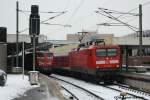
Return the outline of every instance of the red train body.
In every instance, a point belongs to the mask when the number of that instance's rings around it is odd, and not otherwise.
[[[36,69],[41,71],[42,72],[47,73],[51,73],[51,67],[53,63],[53,53],[42,51],[37,51],[36,54]]]
[[[120,60],[120,50],[118,46],[114,46],[108,45],[109,46],[104,45],[106,46],[93,46],[92,48],[82,49],[84,50],[70,52],[69,56],[70,66],[71,67],[79,67],[94,69],[98,68],[103,69],[117,69],[119,68]]]
[[[82,43],[78,48],[77,48],[67,53],[65,52],[63,55],[57,52],[53,53],[54,54],[50,53],[38,52],[37,55],[37,64],[38,68],[46,70],[48,69],[51,71],[56,72],[63,73],[67,72],[68,75],[69,73],[83,77],[88,76],[92,77],[91,76],[99,81],[102,81],[114,79],[116,73],[120,68],[120,49],[118,45],[108,45],[100,44],[99,46],[97,42],[93,42],[96,44],[92,45],[88,43],[87,44],[86,46],[84,43],[84,47]],[[61,48],[60,50],[62,50]]]
[[[55,56],[54,54],[53,59],[53,63],[52,68],[54,71],[58,70],[62,70],[58,72],[67,71],[74,72],[82,74],[91,76],[98,77],[98,79],[105,80],[105,79],[107,80],[114,77],[117,70],[118,71],[120,68],[120,50],[119,46],[115,45],[97,45],[95,46],[90,46],[87,48],[82,48],[79,50],[75,50],[68,53],[68,55]]]

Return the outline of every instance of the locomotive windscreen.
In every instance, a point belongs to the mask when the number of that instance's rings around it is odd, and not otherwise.
[[[117,56],[117,49],[115,48],[111,48],[113,49],[97,49],[96,51],[96,55],[99,56]]]
[[[106,56],[107,54],[106,53],[106,49],[97,49],[96,51],[96,55],[99,56]]]
[[[110,56],[117,56],[117,49],[107,49],[107,55]]]

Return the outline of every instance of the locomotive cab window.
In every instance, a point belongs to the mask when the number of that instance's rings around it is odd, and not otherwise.
[[[107,51],[107,55],[110,56],[117,56],[117,49],[108,49]]]
[[[52,53],[47,53],[48,57],[49,57],[53,56]]]
[[[106,49],[97,49],[96,51],[96,55],[99,56],[106,56]]]
[[[42,57],[45,56],[41,53],[38,53],[37,56],[38,57]]]

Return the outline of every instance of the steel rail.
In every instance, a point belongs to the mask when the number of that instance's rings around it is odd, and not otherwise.
[[[75,97],[75,94],[74,94],[63,86],[61,85],[62,88],[66,91],[72,95],[72,98],[73,96],[76,100],[80,100],[79,99],[76,95]]]
[[[101,97],[98,95],[97,95],[90,91],[86,89],[74,84],[64,80],[51,76],[48,77],[50,77],[58,80],[69,84],[74,86],[82,90],[83,90],[88,93],[101,100],[105,100],[105,99]]]
[[[122,84],[114,83],[112,84],[116,85],[121,88],[124,89],[126,88],[127,89],[130,91],[137,92],[138,94],[138,92],[142,94],[144,94],[150,96],[150,92],[149,91],[145,91],[137,88],[135,88],[131,86],[126,86]]]
[[[127,94],[132,96],[136,98],[138,98],[144,100],[149,100],[143,97],[132,94],[128,92],[126,92]],[[118,89],[115,89],[115,88],[104,85],[100,85],[102,86],[109,89],[114,90],[121,93],[122,91]]]

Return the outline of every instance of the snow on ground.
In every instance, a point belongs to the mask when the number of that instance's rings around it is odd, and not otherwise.
[[[87,89],[96,94],[104,98],[106,99],[104,100],[116,100],[115,97],[120,95],[120,93],[113,90],[108,89],[102,86],[90,83],[80,80],[74,78],[66,77],[58,75],[52,74],[52,76],[62,79],[63,79],[77,85],[82,87],[83,88]]]
[[[150,72],[147,72],[143,73],[139,73],[137,74],[149,75],[150,75]]]
[[[125,92],[133,94],[139,96],[146,98],[148,100],[150,99],[150,96],[149,95],[145,95],[141,93],[137,92],[130,91],[127,89],[119,88],[119,86],[113,85],[114,86],[109,86],[111,87],[122,91]]]
[[[119,97],[120,93],[121,92],[117,92],[117,91],[106,88],[100,85],[89,83],[84,81],[69,77],[62,76],[58,75],[52,74],[52,76],[65,80],[77,85],[82,87],[83,88],[87,89],[94,93],[95,94],[96,94],[102,97],[106,100],[116,100],[116,97]],[[141,99],[132,98],[132,96],[127,96],[130,97],[126,100],[139,100]],[[122,91],[123,92],[129,92],[123,89],[117,88],[118,89]],[[76,94],[80,94],[82,92],[77,91],[79,92],[76,92]],[[73,90],[71,86],[70,88],[69,86],[67,87],[71,89],[69,90]],[[139,96],[143,96],[146,97],[145,96],[141,94],[142,95],[138,94]],[[78,97],[83,99],[80,100],[84,100],[83,97]],[[148,96],[145,98],[149,98],[149,96]],[[90,100],[94,100],[92,99],[87,99]],[[60,82],[59,82],[60,84],[62,83]]]
[[[28,80],[28,76],[24,76],[24,78],[23,80],[23,76],[19,74],[8,74],[7,78],[7,82],[5,86],[3,87],[0,86],[0,100],[11,100],[15,98],[23,95],[26,91],[34,88],[38,86],[31,86]]]
[[[71,90],[72,93],[76,95],[79,99],[80,100],[99,100],[97,98],[93,97],[93,94],[92,96],[86,92],[78,88],[66,83],[59,81],[59,85],[60,84],[64,87],[69,90]],[[65,97],[67,96],[68,98],[68,94],[64,93],[64,91],[62,91]]]

